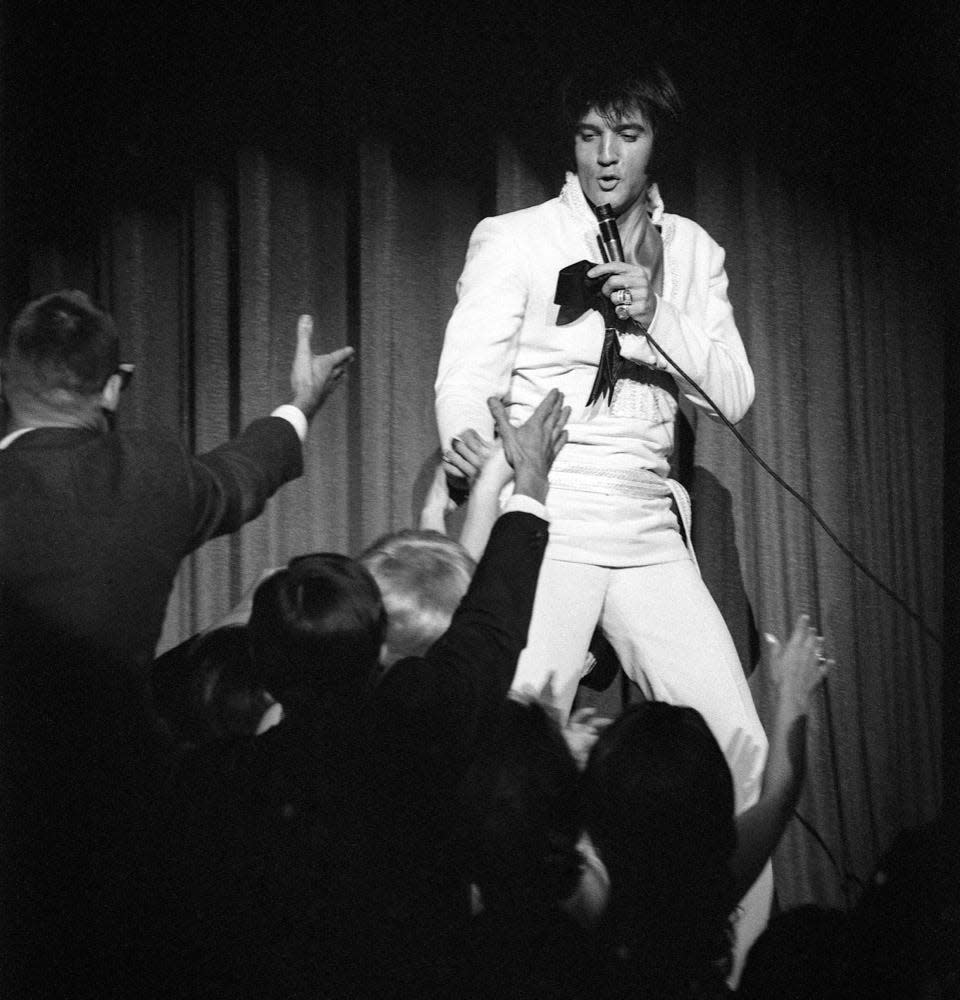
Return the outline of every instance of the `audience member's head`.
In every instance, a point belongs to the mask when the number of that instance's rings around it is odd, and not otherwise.
[[[15,318],[6,332],[1,349],[3,394],[15,418],[30,422],[40,422],[54,414],[89,419],[103,409],[115,409],[123,377],[119,370],[119,343],[116,329],[109,315],[97,308],[85,294],[78,291],[59,291],[30,302]]]
[[[786,997],[802,1000],[847,1000],[854,997],[874,997],[873,989],[860,978],[852,921],[845,911],[810,904],[788,909],[774,916],[749,950],[737,994],[738,1000],[781,1000]]]
[[[474,561],[459,543],[436,531],[407,529],[379,537],[360,555],[359,560],[373,576],[379,587],[388,618],[386,648],[381,661],[386,668],[404,657],[423,655],[448,628],[454,612],[467,590],[475,568]]]
[[[960,854],[957,850],[955,825],[940,817],[929,823],[901,830],[878,862],[875,870],[851,914],[861,962],[860,979],[871,975],[876,991],[862,995],[885,1000],[904,997],[960,997]]]
[[[579,772],[556,722],[538,702],[507,699],[461,785],[469,877],[479,889],[485,910],[526,920],[538,913],[553,912],[577,889],[583,860],[576,847],[582,830]]]
[[[376,672],[386,630],[386,617],[377,585],[365,568],[345,555],[322,553],[295,557],[286,566],[263,581],[255,592],[248,626],[253,650],[253,679],[287,707],[287,699],[296,691],[309,698],[333,692],[347,695],[364,693]]]
[[[730,914],[733,904],[729,862],[736,843],[733,784],[722,751],[697,710],[656,702],[628,706],[619,718],[599,736],[584,774],[587,827],[611,878],[611,897],[603,922],[608,958],[629,977],[638,976],[653,996],[683,996],[693,983],[706,988],[722,983],[730,962]]]
[[[515,997],[556,1000],[595,995],[586,935],[566,909],[578,891],[585,861],[577,846],[581,835],[580,774],[556,722],[540,702],[512,697],[502,704],[460,786],[462,835],[458,840],[464,874],[473,887],[474,917],[456,958],[458,995],[468,998]]]
[[[270,695],[251,681],[252,655],[246,626],[230,625],[198,636],[185,650],[178,647],[154,661],[152,676],[154,703],[158,712],[168,723],[179,740],[196,745],[232,736],[256,734],[266,713],[274,703]]]

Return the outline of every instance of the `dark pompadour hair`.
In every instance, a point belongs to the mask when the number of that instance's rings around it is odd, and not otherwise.
[[[319,553],[292,558],[288,566],[264,580],[255,592],[248,628],[253,651],[253,679],[280,700],[292,688],[362,692],[371,682],[379,663],[379,652],[385,636],[386,618],[378,587],[366,569],[346,555]]]
[[[589,65],[568,77],[562,89],[561,112],[564,131],[569,135],[587,112],[595,108],[606,116],[619,119],[635,109],[640,110],[656,135],[665,127],[678,123],[682,109],[681,100],[672,81],[662,66],[654,63],[643,66],[627,66],[619,70],[613,69],[608,65]]]
[[[119,341],[115,326],[109,315],[95,306],[86,294],[72,289],[49,294],[26,305],[14,319],[7,332],[0,352],[6,361],[8,376],[40,393],[62,390],[81,396],[89,396],[100,392],[111,374],[117,370],[119,362]]]

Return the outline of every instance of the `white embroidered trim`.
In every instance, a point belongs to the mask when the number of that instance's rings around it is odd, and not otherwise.
[[[676,226],[674,217],[666,215],[661,228],[661,237],[663,245],[664,267],[664,283],[662,295],[668,302],[673,301],[676,294],[676,290],[679,286],[679,263],[672,249]]]
[[[662,387],[627,377],[622,377],[615,384],[612,398],[609,406],[611,415],[631,419],[641,419],[654,423],[666,423],[674,420],[678,407],[675,398]]]
[[[640,467],[614,469],[580,465],[560,465],[558,461],[550,472],[550,487],[625,496],[641,499],[657,498],[669,496],[671,492],[667,479],[649,470]]]

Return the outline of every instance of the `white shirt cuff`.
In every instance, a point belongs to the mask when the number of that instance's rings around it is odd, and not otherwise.
[[[285,419],[292,424],[301,441],[304,441],[307,435],[308,427],[308,422],[306,417],[302,411],[296,406],[292,404],[283,404],[275,409],[270,415],[275,417],[279,417]]]
[[[24,427],[10,433],[0,440],[0,450],[7,448],[11,443],[19,437],[35,429],[34,427]]]
[[[549,521],[549,519],[545,505],[529,496],[525,494],[521,494],[513,493],[504,503],[502,509],[502,513],[517,511],[529,513],[538,517],[545,521]]]

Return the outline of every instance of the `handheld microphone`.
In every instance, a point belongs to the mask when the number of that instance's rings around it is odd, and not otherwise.
[[[596,207],[599,230],[598,241],[604,262],[624,262],[624,254],[616,220],[610,204],[603,204]],[[630,318],[627,306],[623,303],[616,305],[615,312],[618,319],[624,321]]]
[[[615,216],[609,204],[603,204],[596,207],[596,214],[600,231],[598,241],[604,262],[624,262],[624,253]]]

